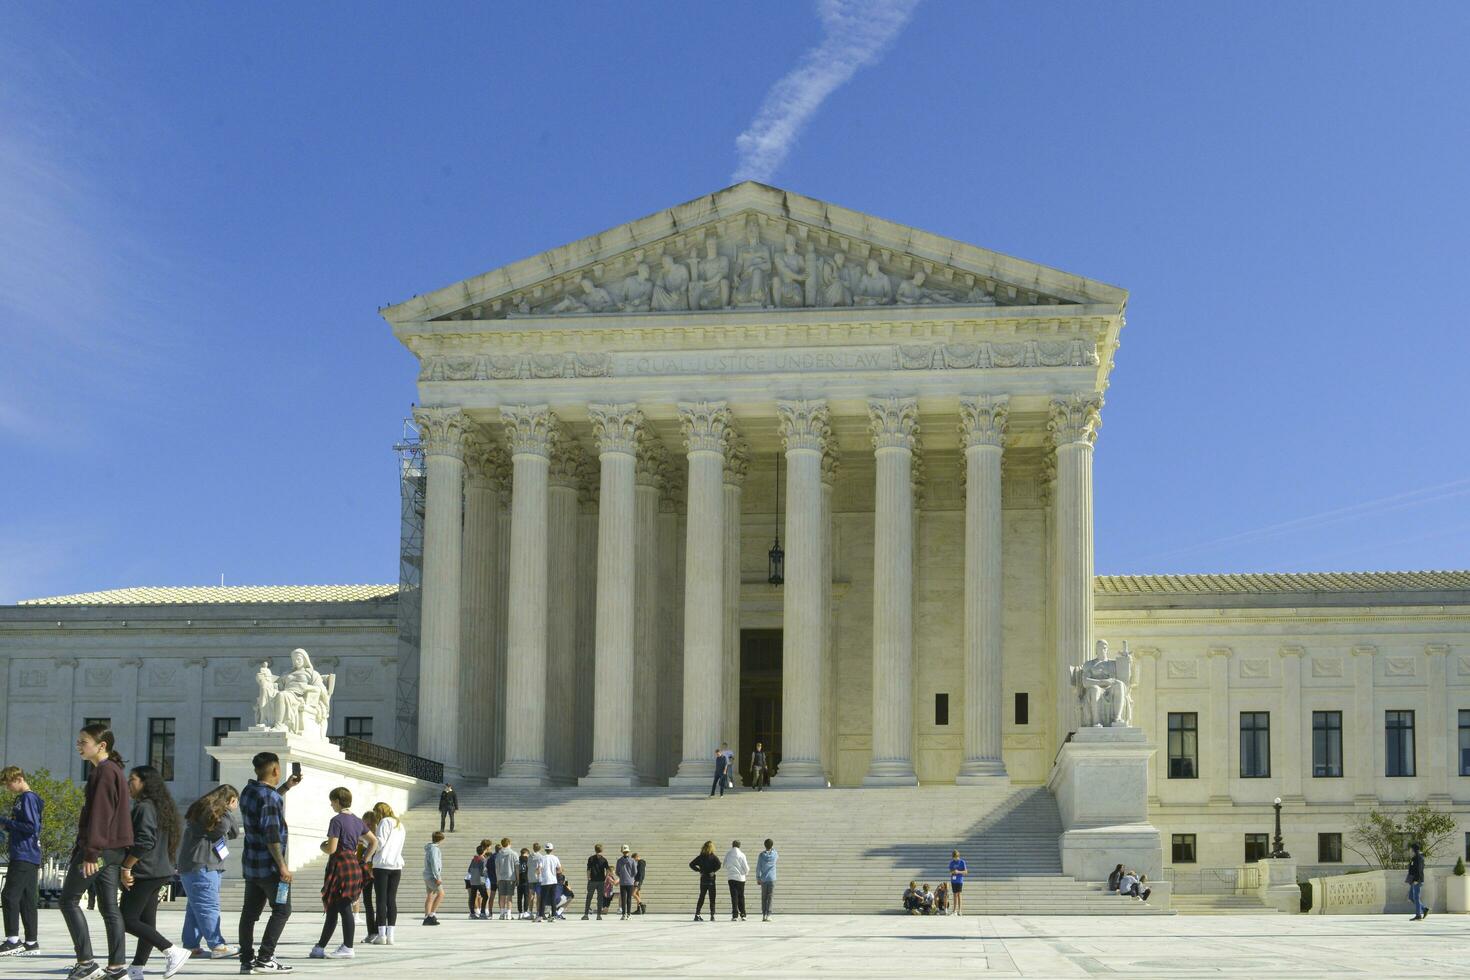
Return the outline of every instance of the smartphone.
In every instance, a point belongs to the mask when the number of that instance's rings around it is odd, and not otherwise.
[[[302,768],[300,762],[292,762],[291,767],[291,772],[293,777],[300,777],[302,773]]]

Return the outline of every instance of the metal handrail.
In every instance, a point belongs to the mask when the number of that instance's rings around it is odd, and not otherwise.
[[[444,782],[444,764],[361,739],[338,735],[329,737],[329,741],[343,750],[348,761],[436,783]]]

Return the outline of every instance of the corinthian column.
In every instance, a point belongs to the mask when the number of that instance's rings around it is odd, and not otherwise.
[[[822,454],[830,435],[829,413],[825,400],[780,400],[776,403],[787,463],[787,496],[786,513],[787,547],[784,591],[782,721],[781,759],[775,780],[783,785],[823,787],[827,784],[821,762],[823,597],[821,578]]]
[[[575,784],[574,752],[577,620],[577,542],[582,486],[593,481],[590,463],[580,445],[561,427],[556,430],[549,470],[547,554],[548,561],[547,608],[546,733],[544,739],[549,777],[554,784]]]
[[[965,701],[964,760],[955,782],[962,784],[976,784],[1007,776],[1002,757],[1002,718],[1003,696],[1002,671],[1002,548],[1001,469],[1008,405],[1005,398],[961,398],[960,403],[960,428],[966,468],[965,568],[964,597]]]
[[[635,460],[635,494],[634,597],[635,621],[633,667],[633,763],[640,781],[650,785],[659,783],[659,693],[664,681],[659,668],[660,652],[670,634],[660,616],[660,510],[662,494],[674,468],[667,451],[650,426],[639,431]]]
[[[729,436],[730,413],[722,400],[678,404],[688,458],[688,491],[685,569],[683,715],[682,759],[670,786],[704,786],[712,779],[714,753],[718,747],[721,725],[724,585],[723,494],[724,459]]]
[[[418,755],[443,763],[447,771],[458,773],[462,544],[461,540],[463,461],[464,442],[472,423],[457,409],[427,408],[414,410],[414,418],[424,450],[427,484],[426,488],[418,698]]]
[[[513,474],[508,611],[506,689],[506,758],[496,779],[519,785],[548,785],[545,738],[548,646],[548,487],[550,458],[556,436],[557,420],[545,405],[502,406],[501,415],[512,460]]]
[[[633,753],[635,546],[636,517],[634,480],[635,456],[643,413],[633,404],[590,404],[589,411],[600,459],[601,477],[598,529],[593,726],[593,760],[581,784],[633,786],[638,782]]]
[[[499,597],[505,583],[498,561],[500,546],[500,496],[508,476],[509,461],[502,449],[477,436],[467,440],[464,451],[465,471],[461,605],[461,661],[459,683],[459,748],[461,767],[466,776],[488,777],[494,773],[497,708],[487,709],[486,692],[492,693],[498,706],[503,691],[496,683],[494,658]]]
[[[1058,744],[1080,726],[1080,707],[1070,675],[1070,667],[1081,666],[1092,654],[1092,634],[1094,571],[1092,461],[1093,445],[1100,422],[1101,396],[1076,394],[1051,400],[1048,426],[1055,455],[1056,472],[1054,497],[1056,588],[1053,622],[1056,651],[1057,726],[1055,736]]]
[[[832,593],[833,565],[833,516],[832,505],[833,489],[841,461],[834,440],[829,438],[822,458],[822,509],[820,523],[822,538],[820,549],[822,565],[820,576],[822,595],[821,599],[823,672],[822,687],[822,713],[823,729],[822,737],[823,767],[830,786],[836,765],[837,703],[837,690],[836,653],[833,638]]]
[[[919,427],[916,398],[870,398],[869,417],[876,458],[876,490],[874,544],[874,624],[872,753],[864,785],[915,785],[917,781],[912,760],[912,612],[914,531],[911,464]]]
[[[723,492],[724,520],[724,638],[722,662],[722,691],[723,697],[721,739],[738,750],[745,750],[740,744],[740,620],[742,508],[743,484],[749,468],[749,449],[743,440],[733,440],[725,461]]]

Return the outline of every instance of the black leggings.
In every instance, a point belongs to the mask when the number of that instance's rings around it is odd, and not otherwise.
[[[317,945],[325,949],[336,929],[338,919],[340,918],[343,938],[342,945],[349,949],[353,948],[354,930],[355,924],[352,909],[352,901],[343,899],[326,907],[324,927]]]
[[[368,936],[374,935],[377,930],[377,923],[374,899],[375,887],[373,879],[365,880],[361,898],[365,915],[365,928]]]
[[[732,909],[732,917],[744,918],[746,913],[744,900],[745,892],[745,882],[731,879],[727,881],[730,894]]]
[[[619,889],[620,911],[623,915],[631,915],[634,910],[632,895],[633,897],[634,886],[620,884]]]
[[[396,927],[397,909],[397,895],[402,873],[402,869],[378,869],[374,868],[374,883],[379,927],[385,926]]]
[[[123,850],[109,850],[102,853],[102,865],[93,876],[86,876],[82,868],[83,858],[79,853],[74,853],[64,881],[60,901],[61,912],[71,937],[78,962],[88,962],[94,959],[87,919],[80,907],[81,897],[95,884],[98,896],[98,903],[106,931],[109,965],[121,966],[125,959],[126,935],[118,902],[120,863],[124,854]]]
[[[477,906],[476,898],[479,902],[478,907],[482,909],[488,910],[490,902],[490,896],[487,887],[483,884],[471,886],[468,891],[469,912],[475,913]]]
[[[3,892],[0,896],[4,906],[4,927],[6,937],[20,936],[21,923],[24,922],[24,939],[28,942],[37,942],[37,909],[39,865],[24,861],[12,860],[9,865]]]
[[[521,914],[526,912],[531,904],[530,893],[531,886],[526,882],[519,882],[517,885],[517,913]]]
[[[168,950],[173,944],[156,930],[156,917],[161,888],[169,883],[169,878],[135,879],[132,887],[124,890],[121,900],[121,908],[126,932],[138,938],[132,965],[138,967],[146,966],[153,949]]]
[[[701,914],[706,894],[708,894],[711,919],[716,915],[716,878],[712,875],[700,875],[700,889],[699,898],[696,910],[696,916]]]

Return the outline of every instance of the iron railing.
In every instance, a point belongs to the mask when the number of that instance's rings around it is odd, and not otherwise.
[[[329,736],[329,740],[343,750],[348,761],[436,783],[444,782],[444,767],[441,762],[437,762],[364,740],[345,736]]]

